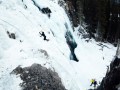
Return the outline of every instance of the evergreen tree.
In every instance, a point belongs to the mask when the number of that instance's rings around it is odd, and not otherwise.
[[[101,41],[102,39],[102,42],[105,38],[105,36],[107,32],[107,28],[109,20],[110,10],[109,6],[110,8],[109,3],[110,3],[109,0],[99,0],[98,3],[98,8],[97,6],[98,12],[97,14],[98,18],[98,24],[97,31],[98,29],[97,33],[98,31],[97,35],[98,33],[98,39],[99,37]]]

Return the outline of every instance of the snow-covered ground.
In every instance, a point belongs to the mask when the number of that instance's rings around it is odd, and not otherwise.
[[[61,78],[63,83],[68,90],[85,90],[89,88],[90,88],[90,79],[94,78],[98,81],[102,81],[101,80],[105,75],[107,68],[107,67],[115,54],[115,52],[116,48],[109,44],[103,44],[107,46],[102,49],[104,50],[101,50],[101,46],[97,45],[100,42],[94,42],[96,41],[92,40],[88,43],[84,40],[86,39],[82,39],[76,34],[79,32],[73,32],[70,22],[63,8],[58,5],[57,0],[0,0],[0,90],[21,90],[18,83],[22,82],[20,78],[10,74],[10,72],[14,69],[19,65],[23,67],[30,66],[34,63],[38,63],[48,68],[50,68],[54,70],[58,73]],[[78,59],[79,59],[79,63],[72,60],[70,60],[70,50],[66,42],[65,34],[68,29],[71,32],[74,37],[74,38],[78,45],[76,49],[75,48],[75,53]],[[40,8],[44,8],[48,7],[51,11],[50,17],[49,19],[48,15],[44,14],[40,11],[39,11],[38,7],[34,5],[34,1]],[[39,32],[42,32],[41,31],[45,32],[46,37],[50,40],[48,41],[44,41],[42,36],[41,38]],[[7,32],[8,31],[11,33],[15,33],[16,39],[12,39],[8,37]]]

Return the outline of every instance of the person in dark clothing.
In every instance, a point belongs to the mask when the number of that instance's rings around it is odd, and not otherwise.
[[[46,39],[46,36],[44,32],[40,33],[40,32],[38,33],[42,36],[39,37],[43,36],[44,38],[44,40],[49,41],[49,39]]]
[[[98,81],[94,81],[94,88],[96,88],[97,82]]]

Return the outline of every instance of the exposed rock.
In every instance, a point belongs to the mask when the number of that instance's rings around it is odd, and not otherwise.
[[[24,81],[19,85],[22,87],[22,90],[66,90],[62,83],[60,78],[57,73],[51,70],[41,66],[40,64],[33,64],[32,66],[23,68],[19,66],[15,69],[12,71],[12,75],[13,73],[15,74],[19,74],[21,79]]]
[[[32,0],[34,4],[39,10],[40,11],[44,14],[47,14],[50,19],[50,13],[52,13],[50,9],[48,7],[42,8],[39,6],[35,0]]]
[[[104,77],[102,82],[99,88],[97,89],[100,90],[118,90],[120,82],[120,58],[116,57],[114,61],[112,63],[111,61],[110,67],[110,71],[106,73],[106,76]]]
[[[51,11],[47,6],[46,8],[42,8],[42,10],[41,11],[45,14],[51,13]]]
[[[45,8],[43,8],[41,9],[42,13],[47,14],[50,19],[50,13],[52,13],[50,9],[47,7]]]
[[[10,33],[8,30],[7,33],[9,37],[9,38],[16,39],[15,33]]]
[[[65,0],[66,4],[66,10],[67,10],[69,17],[70,15],[71,22],[72,22],[74,27],[77,27],[79,23],[78,15],[77,14],[77,10],[76,12],[77,8],[76,4],[77,6],[76,1],[76,0]]]

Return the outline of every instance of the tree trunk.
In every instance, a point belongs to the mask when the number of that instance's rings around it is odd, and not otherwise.
[[[120,39],[118,39],[118,44],[116,54],[117,57],[120,58]]]

